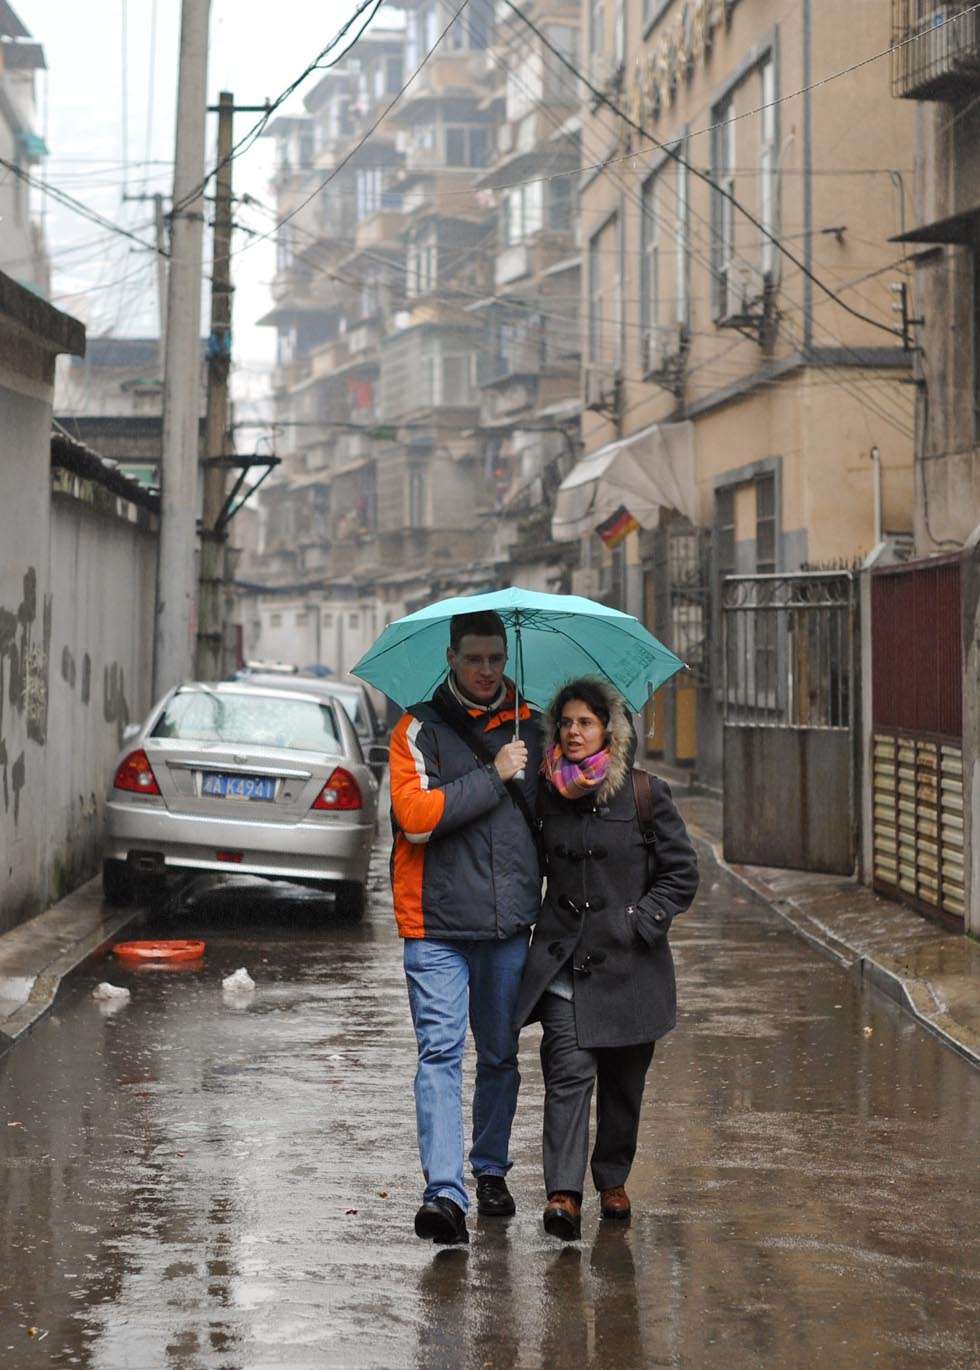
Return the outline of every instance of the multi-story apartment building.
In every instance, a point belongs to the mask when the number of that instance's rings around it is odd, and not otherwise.
[[[584,0],[588,78],[622,113],[586,91],[581,133],[581,215],[586,459],[567,477],[557,497],[554,533],[581,545],[580,589],[611,597],[640,616],[695,669],[651,708],[649,751],[713,776],[720,771],[722,701],[716,623],[721,576],[854,562],[873,547],[883,531],[906,532],[911,527],[913,404],[910,367],[889,287],[904,280],[892,237],[903,228],[910,185],[912,114],[902,105],[880,120],[880,67],[864,66],[812,91],[813,83],[888,45],[886,7],[807,0],[776,6],[745,0]],[[641,526],[610,552],[594,528],[623,507]],[[882,471],[880,527],[875,523],[877,470]]]
[[[497,212],[497,241],[489,294],[468,307],[485,324],[485,336],[477,374],[487,467],[494,477],[494,557],[519,583],[538,589],[568,589],[575,548],[552,541],[550,523],[555,489],[576,460],[580,444],[580,242],[577,189],[580,126],[578,81],[549,57],[547,41],[575,63],[579,60],[579,7],[560,0],[534,0],[524,10],[541,28],[544,39],[533,34],[502,6],[489,53],[495,87],[504,103],[491,163],[477,184],[493,194]]]
[[[915,174],[909,226],[897,239],[910,247],[915,270],[914,291],[905,304],[922,349],[917,354],[916,550],[923,554],[962,545],[980,521],[980,13],[942,0],[892,0],[893,24],[893,94],[901,100],[914,101]]]
[[[499,116],[486,76],[491,13],[485,4],[470,6],[465,20],[451,26],[452,9],[408,3],[404,28],[371,29],[357,44],[356,54],[326,75],[306,99],[306,116],[279,119],[269,128],[279,148],[275,186],[280,255],[269,322],[280,337],[274,398],[283,468],[264,501],[263,590],[246,608],[246,647],[270,654],[303,655],[346,670],[383,624],[420,598],[488,580],[490,488],[479,422],[478,360],[486,330],[466,306],[486,295],[492,274],[495,214],[474,184],[489,162]],[[416,69],[418,74],[369,139],[359,142]]]
[[[34,172],[47,153],[39,128],[36,98],[36,73],[46,65],[42,46],[31,39],[30,33],[7,0],[0,0],[0,157],[27,172]],[[9,172],[0,178],[0,268],[20,284],[46,297],[50,289],[50,271],[41,220],[33,211],[30,189],[26,181]]]

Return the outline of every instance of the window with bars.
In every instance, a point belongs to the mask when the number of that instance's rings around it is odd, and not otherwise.
[[[532,181],[504,192],[501,201],[501,221],[502,235],[505,245],[510,246],[522,243],[540,231],[543,227],[545,188],[542,181]]]
[[[413,298],[431,293],[436,289],[438,269],[438,248],[436,235],[431,229],[410,241],[406,251],[406,296]]]
[[[662,226],[661,203],[663,196],[663,186],[658,173],[644,181],[641,192],[641,365],[644,372],[654,369],[659,352],[658,334],[661,317],[661,282]]]
[[[588,21],[589,27],[588,31],[589,41],[588,67],[590,79],[595,80],[597,76],[601,75],[603,65],[605,16],[604,0],[589,0]]]
[[[759,220],[770,234],[774,234],[778,226],[775,217],[775,187],[778,150],[776,144],[776,92],[775,67],[771,56],[763,62],[760,71],[760,92],[762,107],[760,117],[759,186]],[[770,238],[763,236],[761,246],[761,268],[764,275],[771,278],[775,264],[775,244]]]
[[[614,16],[614,59],[617,67],[624,65],[626,54],[626,29],[627,21],[625,0],[614,0],[615,7]]]
[[[718,233],[713,245],[715,260],[715,286],[717,311],[721,317],[727,317],[737,309],[734,275],[736,249],[735,232],[735,208],[730,199],[719,196],[717,200]],[[735,195],[736,141],[736,102],[733,92],[714,112],[714,121],[722,126],[715,131],[715,155],[714,178],[718,187],[729,195]]]
[[[419,466],[409,467],[408,476],[408,522],[411,528],[421,528],[427,526],[427,483],[426,474],[423,468]]]
[[[735,536],[735,486],[727,486],[716,491],[715,502],[715,536],[717,569],[719,577],[734,574],[736,569]]]
[[[714,192],[712,262],[715,315],[719,322],[755,309],[774,270],[776,247],[770,236],[778,231],[778,165],[777,74],[772,52],[766,53],[713,108],[712,176],[718,189]],[[754,196],[756,217],[766,231],[752,238],[729,196],[741,198],[746,203]],[[739,188],[739,177],[746,179],[746,186]]]
[[[759,574],[776,572],[777,567],[776,544],[776,523],[775,478],[772,474],[755,479],[756,508],[756,570]]]
[[[644,373],[656,370],[669,358],[681,352],[683,332],[688,324],[688,271],[687,254],[688,178],[687,167],[671,158],[648,178],[641,191],[641,363]],[[672,150],[683,153],[683,144],[675,144]]]
[[[445,159],[448,166],[479,168],[487,165],[490,151],[490,130],[484,125],[450,125],[445,127],[444,136],[444,149]]]
[[[384,172],[381,167],[359,168],[356,173],[356,215],[359,223],[380,210],[382,203]]]
[[[622,363],[623,301],[622,279],[623,245],[621,224],[618,215],[612,215],[590,240],[588,247],[588,314],[587,331],[589,364],[610,376],[620,373]]]

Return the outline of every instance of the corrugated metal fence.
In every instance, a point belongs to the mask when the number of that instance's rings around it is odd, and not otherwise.
[[[962,741],[962,666],[960,565],[957,556],[874,571],[871,589],[874,886],[883,893],[900,896],[925,912],[961,923],[964,909],[964,823]]]

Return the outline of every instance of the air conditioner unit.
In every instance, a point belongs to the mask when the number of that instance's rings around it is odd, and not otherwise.
[[[609,408],[615,403],[616,381],[612,372],[594,366],[584,368],[584,401],[586,408],[599,410]]]

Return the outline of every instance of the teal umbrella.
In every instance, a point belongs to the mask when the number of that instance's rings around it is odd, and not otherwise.
[[[519,695],[539,706],[546,705],[565,682],[582,675],[601,676],[611,683],[636,711],[641,709],[653,691],[685,666],[683,662],[630,615],[579,596],[549,594],[513,587],[505,590],[437,602],[391,623],[352,669],[353,674],[375,686],[403,708],[430,697],[447,674],[446,656],[451,618],[457,614],[492,610],[500,615],[508,631],[509,674],[515,679]]]

